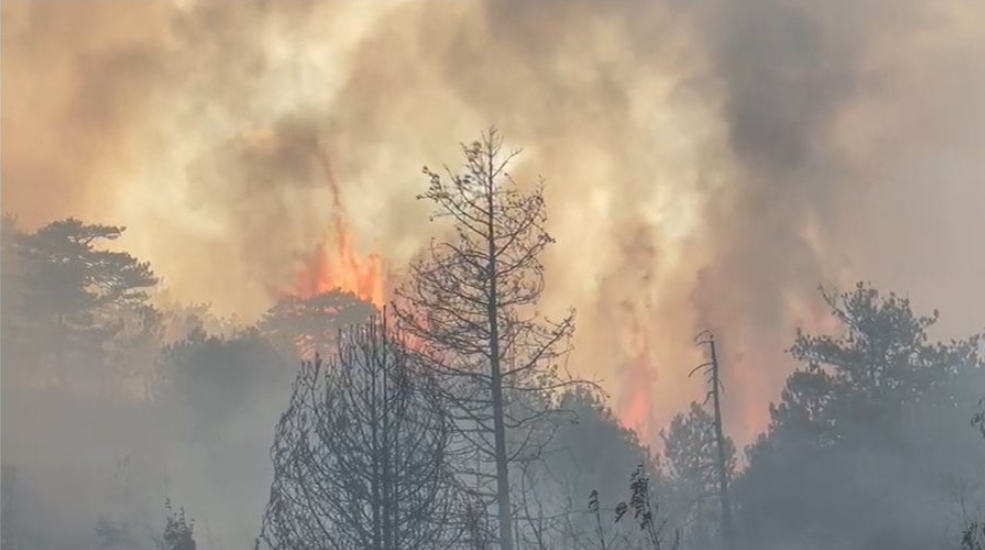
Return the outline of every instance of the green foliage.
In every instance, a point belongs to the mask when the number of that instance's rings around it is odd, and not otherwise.
[[[128,308],[135,308],[144,305],[149,296],[147,291],[158,283],[147,262],[139,262],[127,253],[96,249],[97,242],[118,239],[125,228],[99,225],[87,225],[73,218],[63,221],[55,222],[19,239],[18,248],[26,263],[26,275],[31,282],[26,301],[39,317],[71,327],[78,331],[114,333],[119,328],[113,324],[113,314]]]
[[[700,404],[693,402],[687,415],[679,413],[672,420],[668,431],[660,433],[665,445],[664,456],[670,482],[690,489],[697,499],[717,491],[716,446],[715,442],[714,419]],[[726,443],[726,476],[730,479],[735,475],[735,447],[730,438]]]
[[[292,374],[291,363],[282,355],[255,329],[243,331],[228,337],[210,335],[201,329],[195,329],[185,339],[165,347],[160,356],[164,371],[168,377],[165,381],[161,397],[172,415],[172,426],[177,429],[181,437],[193,441],[213,440],[229,428],[232,421],[255,418],[262,411],[261,398],[280,388],[287,388]]]
[[[643,447],[634,431],[622,426],[599,394],[585,387],[578,387],[563,394],[557,407],[570,415],[560,419],[558,429],[551,442],[550,450],[544,454],[545,468],[549,475],[558,480],[562,492],[573,499],[580,499],[591,490],[597,490],[603,501],[617,498],[616,492],[624,488],[625,473],[642,462],[652,466],[652,460],[647,449]]]
[[[719,524],[719,511],[718,460],[714,417],[699,404],[694,401],[686,415],[682,413],[677,414],[672,420],[668,431],[660,433],[665,445],[664,453],[668,484],[670,488],[677,522],[681,527],[686,541],[699,547],[711,543],[713,528]],[[736,460],[736,449],[731,439],[725,438],[726,479],[730,480],[735,476]]]
[[[961,369],[981,363],[978,354],[980,339],[977,335],[962,341],[929,344],[926,331],[938,320],[938,314],[935,310],[932,316],[917,316],[911,310],[909,300],[892,294],[882,298],[875,289],[859,284],[854,291],[836,296],[829,293],[824,294],[835,316],[847,330],[840,336],[812,336],[799,331],[791,353],[795,358],[807,364],[807,370],[788,386],[784,402],[773,411],[774,425],[804,413],[815,426],[832,428],[833,433],[818,432],[818,445],[833,444],[829,437],[837,433],[840,445],[895,445],[900,437],[900,421],[903,406],[935,400],[947,400],[948,396],[934,390],[944,387]],[[872,430],[872,422],[879,423],[879,430]],[[806,407],[798,407],[797,399]],[[939,401],[935,405],[947,405]]]
[[[839,545],[850,541],[920,547],[935,521],[930,509],[919,516],[927,525],[918,525],[906,496],[917,495],[939,508],[950,502],[938,481],[946,475],[978,471],[972,460],[976,453],[956,453],[964,444],[953,436],[953,427],[975,402],[962,387],[980,385],[983,371],[979,337],[933,344],[926,333],[938,317],[914,315],[908,300],[892,294],[883,297],[875,289],[859,284],[851,293],[823,293],[843,331],[837,335],[809,335],[799,331],[790,353],[806,365],[789,377],[778,404],[770,406],[771,422],[767,432],[748,450],[749,466],[739,483],[740,505],[746,530],[756,535],[755,545],[797,541]]]
[[[40,368],[49,371],[65,383],[75,373],[75,383],[94,378],[93,372],[77,373],[84,365],[119,365],[138,344],[154,337],[159,325],[159,314],[148,304],[149,292],[159,282],[148,263],[139,261],[127,253],[104,250],[97,245],[119,239],[124,227],[85,224],[73,218],[55,222],[29,234],[18,232],[11,219],[4,218],[5,261],[12,258],[14,270],[3,273],[16,294],[5,294],[5,316],[10,315],[15,331],[4,339],[14,347],[12,357],[29,368]]]
[[[800,438],[803,443],[818,449],[834,447],[900,449],[904,408],[912,406],[947,407],[955,405],[954,397],[948,390],[955,378],[980,368],[982,360],[979,355],[980,337],[976,335],[964,340],[929,344],[926,330],[936,322],[938,316],[915,316],[908,301],[893,294],[881,298],[876,290],[859,284],[855,291],[839,295],[823,294],[846,331],[841,336],[809,335],[799,331],[790,354],[807,365],[789,378],[778,405],[770,406],[771,422],[769,433],[772,438]]]
[[[656,460],[640,442],[636,433],[622,425],[605,403],[604,396],[588,387],[579,386],[563,393],[557,406],[568,414],[558,419],[558,428],[542,457],[540,479],[551,481],[552,497],[567,504],[566,519],[562,526],[562,542],[558,547],[585,550],[600,548],[611,550],[624,547],[623,537],[629,529],[619,529],[612,524],[612,507],[604,504],[616,502],[626,495],[625,473],[642,463],[649,473],[658,474]],[[588,509],[584,508],[583,500],[586,494],[591,494]]]

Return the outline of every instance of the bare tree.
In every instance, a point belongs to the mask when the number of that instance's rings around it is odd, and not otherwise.
[[[528,194],[521,194],[506,168],[519,152],[502,153],[502,138],[493,128],[476,142],[462,147],[465,159],[464,174],[448,172],[447,179],[425,168],[431,184],[422,198],[433,202],[437,209],[433,218],[451,218],[455,235],[446,241],[433,243],[428,252],[412,264],[410,282],[397,292],[401,302],[396,307],[397,315],[440,377],[458,426],[459,448],[471,452],[476,493],[496,504],[500,547],[504,550],[513,550],[514,538],[511,522],[509,467],[516,460],[531,459],[550,434],[535,427],[545,414],[545,408],[531,405],[561,385],[556,362],[565,352],[574,327],[572,313],[556,323],[541,319],[535,309],[545,283],[539,256],[553,240],[544,228],[546,216],[541,184]]]
[[[734,546],[732,513],[729,495],[729,452],[734,453],[734,449],[724,435],[721,408],[721,394],[724,387],[721,381],[719,364],[717,356],[714,335],[708,331],[704,331],[696,337],[697,345],[708,345],[711,359],[692,370],[689,376],[700,370],[705,370],[708,377],[707,381],[710,386],[706,399],[712,401],[714,413],[713,424],[716,452],[715,471],[718,483],[718,494],[721,513],[720,518],[720,529],[722,548],[726,550],[731,550]]]
[[[453,486],[445,452],[451,433],[450,421],[437,396],[433,381],[385,321],[384,315],[370,323],[340,330],[337,355],[325,364],[320,358],[304,363],[295,383],[290,405],[277,426],[273,449],[274,478],[260,536],[273,550],[308,550],[329,548],[379,550],[404,550],[445,547],[454,541],[462,523],[457,507],[459,491]]]
[[[495,539],[488,512],[485,506],[480,502],[476,502],[475,499],[468,499],[465,504],[463,517],[465,521],[467,545],[465,547],[469,550],[488,550],[491,546]]]

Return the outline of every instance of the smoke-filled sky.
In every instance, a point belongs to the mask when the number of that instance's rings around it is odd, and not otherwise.
[[[300,262],[331,230],[331,200],[317,154],[330,156],[353,232],[363,253],[380,252],[397,271],[433,233],[425,206],[413,199],[426,183],[420,167],[457,163],[458,146],[494,123],[523,153],[514,171],[520,181],[545,177],[551,230],[558,242],[548,257],[547,311],[574,305],[580,325],[569,367],[577,374],[601,377],[626,421],[660,423],[703,393],[685,374],[702,359],[690,341],[703,327],[716,330],[722,345],[731,431],[743,442],[763,426],[766,410],[791,366],[783,354],[796,326],[823,329],[826,321],[815,287],[864,280],[911,295],[918,309],[941,308],[946,333],[971,333],[981,328],[979,283],[985,279],[978,220],[985,189],[985,4],[974,0],[869,0],[427,1],[240,0],[236,1],[92,0],[67,2],[7,0],[2,5],[2,203],[28,228],[70,215],[129,227],[121,246],[152,263],[173,296],[183,301],[210,301],[219,312],[255,317],[302,269]]]

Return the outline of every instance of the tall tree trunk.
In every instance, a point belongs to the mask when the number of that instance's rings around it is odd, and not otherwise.
[[[386,550],[395,550],[392,530],[394,514],[396,507],[391,489],[394,474],[390,461],[394,451],[391,447],[390,422],[392,418],[389,382],[393,374],[387,361],[388,337],[386,330],[386,314],[381,315],[382,321],[382,330],[372,327],[373,332],[379,331],[376,336],[383,344],[379,360],[383,366],[381,381],[382,405],[382,490],[383,500],[382,547]]]
[[[717,450],[717,463],[721,517],[722,522],[721,526],[722,546],[724,550],[732,550],[733,544],[732,521],[728,490],[728,481],[726,472],[725,442],[722,424],[722,418],[720,402],[720,389],[719,368],[715,342],[713,338],[710,343],[712,367],[712,392],[714,411],[714,421]]]
[[[381,404],[378,390],[377,371],[373,369],[370,375],[370,381],[371,403],[374,405],[369,412],[370,416],[371,440],[371,473],[372,477],[371,481],[372,523],[372,549],[377,550],[384,550],[382,542],[382,528],[384,510],[381,496],[381,477],[386,474],[381,471],[381,447],[379,437],[379,420],[378,414]]]
[[[488,264],[489,296],[487,312],[490,331],[490,339],[489,343],[494,424],[495,453],[497,476],[497,501],[498,505],[500,550],[513,550],[510,496],[508,474],[508,459],[506,445],[504,413],[498,327],[498,293],[496,271],[496,257],[497,249],[495,240],[494,217],[494,179],[493,154],[488,154],[489,165],[487,186],[488,228],[488,248],[489,260]]]

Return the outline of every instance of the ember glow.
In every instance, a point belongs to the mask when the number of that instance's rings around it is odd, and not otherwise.
[[[651,352],[650,343],[643,326],[635,322],[628,332],[630,339],[626,346],[631,358],[629,365],[622,373],[619,397],[616,403],[616,413],[623,425],[635,431],[645,443],[656,444],[655,434],[658,430],[658,424],[655,419],[653,397],[656,393],[653,361],[656,359]]]
[[[382,259],[377,253],[361,255],[355,246],[352,233],[347,225],[346,213],[340,199],[339,188],[333,174],[329,158],[323,153],[319,158],[331,191],[333,213],[332,234],[327,236],[318,246],[308,264],[299,275],[294,293],[302,298],[308,298],[334,290],[349,292],[379,308],[385,305],[385,280]]]
[[[298,277],[295,294],[302,298],[308,298],[334,290],[352,293],[382,309],[385,302],[384,279],[382,264],[379,255],[372,253],[365,256],[360,256],[353,245],[351,238],[345,231],[345,224],[336,224],[335,234],[321,243],[316,250],[311,262]]]

